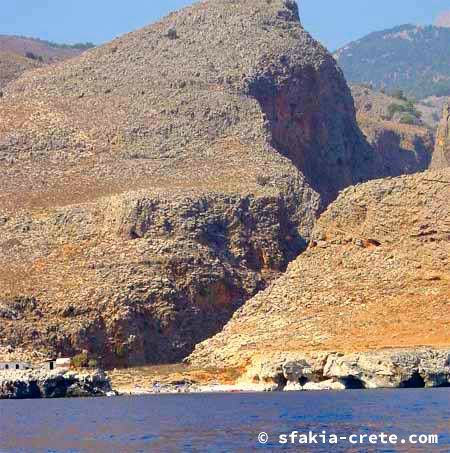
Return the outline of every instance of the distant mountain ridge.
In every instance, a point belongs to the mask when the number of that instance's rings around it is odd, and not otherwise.
[[[21,36],[5,35],[0,34],[0,52],[15,54],[26,57],[28,55],[32,54],[47,63],[50,63],[67,59],[78,55],[85,50],[86,50],[95,46],[91,43],[65,44],[56,43],[40,39]]]
[[[91,43],[81,43],[72,45],[55,43],[39,39],[20,36],[0,35],[0,89],[6,86],[7,84],[21,76],[25,71],[60,62],[79,55],[84,51],[95,46]]]
[[[435,26],[440,27],[450,27],[450,11],[445,11],[439,15],[434,24]]]
[[[375,89],[386,89],[387,91],[402,90],[410,97],[421,99],[431,96],[450,96],[450,28],[431,26],[418,26],[408,24],[370,34],[363,38],[353,42],[335,52],[334,56],[343,70],[348,81],[354,83],[371,83]]]

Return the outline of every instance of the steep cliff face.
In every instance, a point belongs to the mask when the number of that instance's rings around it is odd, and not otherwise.
[[[433,158],[431,163],[431,167],[436,169],[448,167],[450,166],[450,105],[446,104],[444,107],[442,117],[438,130],[436,140],[436,146],[434,151]]]
[[[332,58],[328,55],[324,55],[318,59],[311,59],[311,66],[299,68],[292,65],[288,56],[283,56],[283,65],[291,66],[292,70],[287,71],[275,80],[265,72],[261,73],[250,86],[250,94],[258,100],[271,130],[273,146],[281,153],[289,158],[306,178],[311,187],[321,194],[324,206],[336,198],[337,194],[342,188],[368,179],[376,175],[378,170],[374,154],[362,135],[355,121],[355,110],[350,90]]]
[[[418,175],[375,181],[346,189],[321,217],[315,229],[310,248],[292,263],[285,274],[268,288],[247,302],[233,317],[220,334],[197,346],[189,360],[196,366],[251,368],[261,363],[273,370],[290,358],[322,354],[322,359],[332,352],[361,354],[370,350],[416,348],[426,345],[434,347],[448,347],[450,340],[448,328],[450,293],[450,206],[448,202],[450,194],[450,171],[446,169],[438,172],[429,171]]]
[[[267,285],[306,245],[318,212],[345,186],[377,175],[372,152],[356,126],[351,95],[332,57],[302,29],[295,2],[276,0],[217,1],[202,2],[54,68],[32,72],[8,86],[0,102],[0,157],[2,164],[0,207],[0,302],[1,306],[0,341],[4,344],[71,354],[84,349],[101,356],[106,366],[175,361],[187,356],[196,344],[219,330],[242,303]]]

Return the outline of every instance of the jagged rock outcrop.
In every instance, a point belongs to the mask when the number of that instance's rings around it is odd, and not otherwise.
[[[262,361],[270,368],[280,364],[279,356],[320,353],[318,369],[326,367],[320,357],[337,351],[344,354],[357,353],[388,348],[416,350],[425,345],[437,348],[449,346],[450,259],[450,169],[391,179],[378,180],[346,189],[321,217],[315,228],[310,248],[292,263],[285,274],[239,309],[221,333],[197,346],[189,360],[195,366],[244,369]],[[335,363],[344,366],[340,358]],[[364,381],[369,385],[369,377]]]
[[[111,392],[111,386],[108,378],[104,373],[99,371],[78,373],[73,371],[47,371],[41,370],[13,371],[0,371],[0,399],[25,399],[48,398],[87,397],[93,397],[106,396],[108,392]]]
[[[444,107],[441,121],[438,130],[436,140],[436,144],[431,164],[431,168],[435,168],[436,169],[448,167],[450,166],[450,105],[446,104]]]

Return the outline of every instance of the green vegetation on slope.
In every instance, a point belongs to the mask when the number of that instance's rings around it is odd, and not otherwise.
[[[395,103],[390,104],[388,108],[388,120],[392,120],[396,113],[402,114],[400,119],[400,123],[407,124],[417,124],[418,120],[420,120],[422,113],[416,109],[413,101],[407,100],[405,104],[401,104]]]

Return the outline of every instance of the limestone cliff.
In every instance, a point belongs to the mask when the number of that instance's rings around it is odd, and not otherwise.
[[[436,146],[434,152],[433,158],[431,164],[431,168],[444,168],[450,166],[450,107],[448,103],[444,107],[441,121],[438,129],[436,141]]]
[[[35,369],[22,371],[12,370],[0,371],[0,400],[5,399],[27,399],[50,398],[89,397],[102,397],[107,395],[111,390],[111,385],[108,377],[102,371],[94,370],[81,372],[69,371],[52,371]]]

